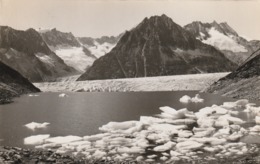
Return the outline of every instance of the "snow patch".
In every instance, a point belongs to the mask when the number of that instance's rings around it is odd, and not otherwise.
[[[36,53],[35,55],[38,59],[52,67],[55,67],[55,61],[49,56],[45,54],[41,53]]]
[[[115,44],[111,44],[106,42],[102,44],[99,44],[99,43],[95,41],[95,43],[94,41],[95,46],[88,47],[88,48],[92,54],[96,56],[97,58],[101,58],[100,57],[105,55],[107,53],[111,51],[115,46]]]
[[[228,50],[234,52],[247,52],[247,49],[243,46],[239,44],[234,40],[233,41],[232,37],[227,36],[221,33],[213,27],[214,28],[209,29],[209,31],[208,32],[211,37],[205,40],[202,40],[203,43],[211,45],[218,48],[218,49],[223,50]]]

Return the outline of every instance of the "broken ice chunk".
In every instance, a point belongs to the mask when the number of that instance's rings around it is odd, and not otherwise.
[[[142,128],[142,123],[141,123],[138,121],[127,121],[123,122],[109,122],[108,124],[104,125],[98,129],[104,132],[117,133],[119,132],[127,134],[131,134],[135,132],[140,131]]]
[[[25,125],[25,126],[30,129],[33,130],[40,128],[45,128],[51,123],[46,122],[42,123],[32,122]]]
[[[183,141],[185,142],[180,142],[176,144],[177,151],[178,150],[182,151],[183,150],[187,150],[189,151],[198,149],[202,147],[203,145],[204,144],[194,141]]]
[[[61,144],[70,142],[79,141],[83,139],[82,137],[69,135],[70,136],[62,136],[54,137],[46,139],[46,142],[55,143]]]
[[[190,103],[191,102],[196,103],[200,103],[204,102],[204,99],[201,98],[199,94],[196,94],[194,98],[193,96],[192,98],[189,96],[185,95],[178,100],[182,103]]]
[[[29,145],[36,145],[44,143],[45,139],[49,138],[51,136],[48,134],[42,134],[38,135],[31,136],[24,138],[24,144]]]
[[[181,97],[179,101],[182,103],[187,103],[191,102],[191,97],[187,95],[183,95],[185,96]]]
[[[168,141],[170,142],[165,143],[164,145],[160,145],[155,147],[154,148],[153,150],[157,152],[163,152],[169,150],[177,144],[174,142]]]
[[[58,97],[68,97],[68,95],[64,93],[62,93],[58,95],[60,96]]]
[[[201,98],[199,94],[196,94],[195,97],[194,97],[190,100],[195,103],[200,103],[204,102],[204,99]]]
[[[260,124],[260,116],[256,116],[255,119],[256,124]]]

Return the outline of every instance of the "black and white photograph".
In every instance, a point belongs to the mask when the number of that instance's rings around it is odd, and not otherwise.
[[[260,164],[260,0],[0,0],[0,164],[162,164]]]

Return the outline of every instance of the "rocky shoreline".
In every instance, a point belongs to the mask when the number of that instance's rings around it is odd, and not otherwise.
[[[5,147],[0,147],[0,163],[69,163],[82,164],[86,163],[84,160],[72,157],[72,156],[67,155],[63,155],[56,153],[52,151],[44,150],[37,150],[25,149],[17,147],[11,147],[3,146]]]
[[[46,163],[51,164],[53,163],[62,164],[66,163],[73,164],[121,164],[125,163],[130,164],[138,164],[141,162],[133,161],[121,161],[123,162],[113,161],[99,160],[97,161],[84,159],[79,157],[75,157],[70,155],[62,155],[54,152],[50,150],[42,150],[38,149],[34,150],[30,149],[25,149],[17,147],[0,146],[0,163],[3,164],[22,164],[20,163],[28,164],[26,163],[32,164],[37,163],[44,164]],[[239,159],[231,159],[233,160],[224,159],[220,161],[212,161],[209,163],[216,164],[220,163],[225,164],[256,164],[260,161],[260,157],[258,153],[253,153],[255,154],[249,154]],[[194,161],[191,163],[196,163],[205,164],[209,162],[210,161]],[[177,164],[181,164],[181,162],[177,162]]]

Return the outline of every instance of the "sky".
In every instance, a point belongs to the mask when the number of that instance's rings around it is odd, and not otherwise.
[[[44,29],[56,28],[61,31],[66,32],[71,32],[76,36],[80,36],[99,37],[105,35],[109,36],[113,35],[117,35],[136,26],[138,24],[146,17],[165,14],[173,19],[174,22],[182,26],[192,22],[192,21],[211,22],[215,20],[218,22],[226,22],[240,34],[248,39],[260,39],[260,0],[156,0],[84,0],[0,0],[0,25],[5,25],[10,26],[16,29],[25,30],[29,28]]]

